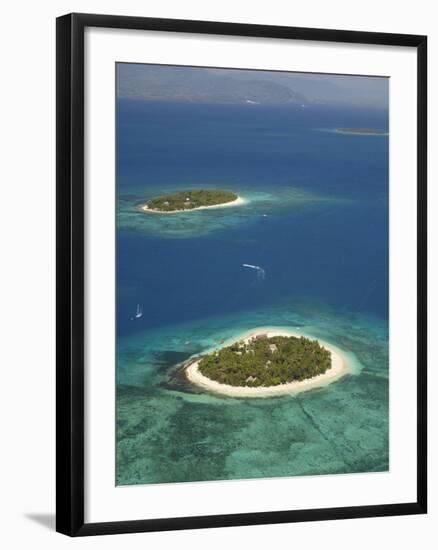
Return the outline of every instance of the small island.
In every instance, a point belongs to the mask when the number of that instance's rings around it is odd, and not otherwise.
[[[333,382],[348,372],[348,363],[338,350],[327,344],[286,330],[270,330],[259,330],[228,345],[196,359],[185,368],[187,378],[193,383],[203,388],[214,392],[236,397],[263,397],[296,393]]]
[[[389,134],[387,131],[383,130],[368,128],[336,128],[335,130],[337,133],[348,134],[364,135],[371,136],[388,136]]]
[[[243,199],[233,192],[215,189],[190,190],[159,196],[152,199],[146,204],[140,207],[144,212],[153,213],[170,213],[183,212],[211,208],[218,208],[238,205],[244,203]]]

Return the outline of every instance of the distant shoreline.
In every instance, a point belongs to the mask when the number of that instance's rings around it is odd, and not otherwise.
[[[198,366],[200,358],[196,359],[184,369],[186,376],[190,382],[203,389],[219,394],[231,397],[252,398],[258,398],[271,397],[292,394],[296,394],[316,388],[325,386],[340,379],[342,377],[350,372],[350,363],[347,357],[337,348],[325,342],[315,338],[321,345],[331,353],[332,367],[324,373],[309,379],[291,382],[274,386],[255,387],[243,386],[233,386],[225,384],[212,380],[205,376],[199,371]],[[290,336],[301,337],[302,335],[295,331],[287,329],[263,328],[258,328],[234,340],[233,343],[242,340],[247,341],[259,335],[265,334],[269,337],[280,336]],[[232,342],[227,342],[227,347]]]
[[[146,213],[153,214],[171,214],[185,212],[190,212],[199,210],[210,209],[231,207],[246,204],[247,200],[242,197],[238,196],[235,200],[224,203],[220,203],[213,205],[205,206],[201,206],[193,208],[187,209],[180,209],[169,211],[165,211],[154,209],[149,208],[147,204],[140,206],[140,210]]]

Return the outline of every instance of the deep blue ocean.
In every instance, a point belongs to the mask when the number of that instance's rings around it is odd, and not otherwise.
[[[117,288],[118,484],[151,483],[387,470],[388,464],[388,359],[388,135],[354,135],[334,132],[336,128],[371,128],[388,131],[388,111],[318,105],[310,106],[212,105],[119,99],[117,105]],[[360,373],[325,389],[296,397],[246,401],[199,394],[176,376],[178,364],[223,338],[257,326],[299,326],[308,335],[321,336],[354,354]],[[234,191],[248,200],[242,207],[168,215],[146,215],[137,208],[151,198],[166,192],[210,187]],[[279,442],[272,435],[265,416],[277,410]],[[263,445],[252,448],[255,433],[264,435],[269,458]],[[255,271],[241,266],[245,263],[262,267],[266,275],[261,280]],[[339,404],[351,423],[348,428],[339,424]],[[139,321],[132,320],[137,304],[142,305],[144,316]],[[326,459],[312,462],[310,457],[317,449]]]

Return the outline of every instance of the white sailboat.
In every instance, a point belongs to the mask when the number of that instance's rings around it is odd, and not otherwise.
[[[138,319],[142,317],[143,315],[142,308],[139,303],[138,305],[137,303],[137,308],[135,316],[135,319]]]

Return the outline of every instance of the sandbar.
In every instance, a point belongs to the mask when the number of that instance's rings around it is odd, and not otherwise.
[[[335,131],[337,133],[352,135],[375,136],[389,136],[388,132],[381,130],[377,130],[365,128],[336,128]]]
[[[260,398],[278,396],[292,394],[296,394],[333,383],[351,371],[351,366],[349,361],[343,352],[333,345],[316,338],[306,335],[306,337],[316,340],[326,349],[331,353],[331,358],[332,366],[324,373],[306,380],[291,382],[274,386],[251,387],[245,386],[234,386],[223,384],[210,379],[202,374],[197,367],[201,357],[196,358],[192,363],[185,367],[185,373],[189,381],[201,388],[211,392],[231,397],[248,398]],[[236,339],[232,342],[228,342],[224,345],[228,346],[237,341],[248,341],[258,335],[265,334],[269,337],[280,336],[293,336],[298,337],[305,336],[291,329],[259,328]]]

